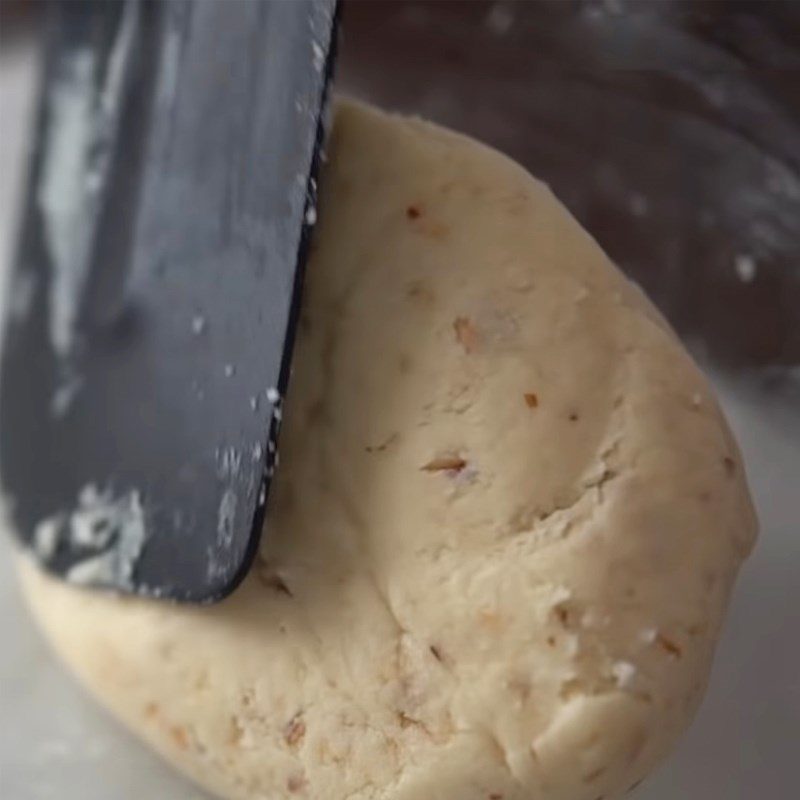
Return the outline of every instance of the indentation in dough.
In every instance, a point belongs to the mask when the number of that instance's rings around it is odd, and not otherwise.
[[[284,579],[267,560],[258,554],[256,565],[256,575],[259,581],[265,586],[280,594],[291,598],[295,596]]]
[[[590,509],[590,514],[595,512],[604,501],[606,487],[621,474],[611,463],[615,460],[622,440],[618,438],[600,452],[595,468],[579,484],[565,501],[556,501],[547,508],[525,507],[518,509],[511,518],[509,524],[509,534],[514,535],[528,535],[541,536],[541,543],[562,539],[566,536],[577,521],[575,511],[588,497],[595,500]],[[558,526],[549,526],[546,532],[542,530],[542,524],[557,520]]]

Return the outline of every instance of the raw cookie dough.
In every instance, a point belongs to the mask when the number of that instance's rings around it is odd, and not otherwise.
[[[63,658],[102,702],[179,768],[223,798],[345,800],[613,800],[642,780],[685,728],[702,696],[726,600],[738,567],[752,546],[756,526],[739,454],[705,381],[662,320],[543,185],[491,148],[434,126],[346,102],[336,114],[282,440],[281,465],[270,501],[268,534],[250,576],[232,598],[215,607],[179,607],[135,599],[115,599],[53,582],[26,565],[22,582],[36,616]]]

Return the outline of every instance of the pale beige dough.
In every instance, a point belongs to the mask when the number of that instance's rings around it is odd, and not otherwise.
[[[270,530],[253,571],[233,597],[216,607],[191,608],[103,596],[58,584],[25,567],[21,578],[35,615],[65,661],[104,704],[180,769],[224,798],[345,800],[613,800],[645,776],[687,725],[702,695],[734,573],[753,544],[755,524],[739,454],[706,383],[662,320],[543,185],[496,151],[429,124],[345,103],[336,114],[282,440],[282,461],[269,506]]]

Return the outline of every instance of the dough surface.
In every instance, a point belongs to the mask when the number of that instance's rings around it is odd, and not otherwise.
[[[281,442],[281,463],[270,501],[268,535],[249,578],[232,597],[216,607],[192,608],[93,594],[54,582],[24,564],[21,581],[36,617],[65,661],[100,700],[171,762],[221,797],[239,800],[613,800],[645,776],[684,729],[701,699],[727,598],[738,567],[752,546],[756,526],[737,449],[706,383],[664,322],[542,184],[494,150],[429,124],[343,102],[336,115]]]

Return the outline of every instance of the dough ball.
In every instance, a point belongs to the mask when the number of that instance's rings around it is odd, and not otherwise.
[[[183,607],[89,593],[23,568],[23,584],[36,617],[60,654],[93,693],[133,730],[201,785],[234,800],[455,800],[610,800],[624,794],[661,759],[688,723],[702,695],[732,580],[753,542],[755,525],[739,454],[705,381],[663,321],[544,186],[502,155],[473,141],[424,122],[345,102],[339,106],[332,135],[281,444],[281,464],[270,500],[268,533],[249,577],[235,594],[216,607]]]

